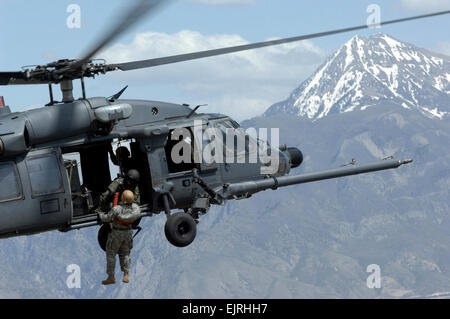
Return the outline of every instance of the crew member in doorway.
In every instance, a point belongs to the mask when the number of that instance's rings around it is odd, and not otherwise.
[[[135,168],[134,166],[132,157],[130,157],[130,153],[127,147],[123,146],[117,147],[115,155],[112,146],[111,144],[108,151],[110,155],[111,161],[114,165],[116,165],[120,167],[120,172],[122,176],[127,172],[132,169]]]
[[[130,255],[133,244],[133,237],[132,224],[141,217],[141,212],[139,207],[134,201],[135,195],[131,190],[126,190],[122,193],[121,200],[121,204],[112,208],[107,215],[101,212],[98,214],[101,221],[105,223],[110,223],[111,231],[108,236],[106,247],[107,269],[107,279],[101,282],[104,285],[108,285],[116,283],[115,275],[116,255],[119,255],[120,266],[123,273],[123,282],[128,284],[129,280],[130,262],[131,262]]]
[[[105,192],[101,194],[100,199],[100,209],[104,212],[108,212],[111,208],[113,203],[116,196],[120,199],[122,198],[122,193],[126,190],[131,190],[134,194],[134,198],[133,202],[139,205],[141,204],[140,199],[140,194],[138,185],[140,177],[139,171],[132,169],[126,173],[124,177],[119,177],[112,181]]]

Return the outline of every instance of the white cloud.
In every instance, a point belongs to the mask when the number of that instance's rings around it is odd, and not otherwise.
[[[240,120],[261,114],[273,103],[283,99],[308,76],[313,73],[316,67],[325,59],[326,53],[309,41],[289,44],[185,62],[146,69],[126,72],[117,71],[108,77],[133,86],[149,87],[153,89],[146,98],[153,99],[163,96],[162,91],[170,91],[171,102],[186,102],[194,104],[208,103],[210,105],[203,111],[224,113]],[[173,34],[150,32],[137,34],[131,43],[117,44],[100,55],[110,63],[115,63],[161,57],[249,43],[239,35],[204,35],[195,31],[184,30]],[[157,97],[151,95],[156,93],[161,94]]]
[[[450,0],[400,0],[402,5],[406,8],[417,12],[430,12],[438,10],[446,10],[450,9]]]

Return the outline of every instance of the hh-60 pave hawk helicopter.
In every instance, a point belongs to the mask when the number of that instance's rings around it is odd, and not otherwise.
[[[260,191],[297,184],[400,167],[413,160],[386,159],[363,165],[352,165],[315,173],[288,176],[290,169],[299,166],[304,158],[300,150],[283,146],[277,149],[272,147],[271,152],[279,155],[279,168],[275,174],[261,174],[262,163],[175,163],[171,158],[171,149],[174,145],[171,134],[176,128],[184,128],[192,132],[195,120],[201,120],[205,127],[240,127],[235,121],[225,115],[196,113],[198,107],[153,101],[119,99],[123,90],[109,98],[99,97],[87,98],[83,79],[116,70],[126,71],[157,66],[297,41],[368,28],[367,25],[283,39],[167,57],[115,64],[94,63],[93,56],[147,13],[154,10],[165,1],[139,1],[123,14],[116,25],[79,60],[62,60],[16,72],[0,72],[0,85],[48,84],[51,101],[44,107],[21,112],[12,112],[8,106],[0,105],[0,238],[27,235],[53,230],[66,231],[100,225],[96,212],[99,196],[111,182],[108,154],[112,142],[118,139],[130,142],[131,155],[141,176],[140,183],[142,217],[165,212],[166,216],[165,234],[170,243],[179,247],[187,246],[194,240],[199,215],[207,212],[211,204],[222,204],[225,200],[247,198]],[[383,25],[450,13],[447,11],[379,23]],[[74,99],[72,80],[81,79],[82,98]],[[56,102],[53,97],[52,84],[59,84],[62,92],[62,102]],[[78,153],[80,161],[64,159],[63,154]],[[99,243],[104,247],[106,231],[99,229]],[[81,165],[82,185],[77,165]],[[185,211],[170,214],[175,208]]]

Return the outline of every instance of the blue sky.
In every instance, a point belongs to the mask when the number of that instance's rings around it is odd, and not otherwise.
[[[357,25],[365,24],[369,14],[365,11],[370,4],[377,4],[381,8],[381,20],[394,19],[439,10],[450,9],[450,0],[430,0],[426,1],[410,0],[371,1],[353,0],[340,1],[322,0],[311,1],[289,0],[180,0],[175,1],[130,30],[98,55],[112,62],[124,62],[128,59],[142,59],[257,41],[278,37],[286,37]],[[208,109],[212,112],[220,111],[240,120],[260,114],[272,104],[283,99],[317,68],[329,54],[338,49],[356,33],[349,33],[268,49],[260,49],[253,52],[224,57],[218,57],[140,71],[119,72],[87,81],[88,96],[100,96],[111,95],[126,85],[131,85],[123,97],[170,101],[178,103],[209,104]],[[3,48],[0,52],[0,69],[6,71],[16,70],[25,65],[46,63],[61,58],[75,58],[81,55],[90,43],[94,42],[98,34],[105,30],[117,14],[117,10],[126,6],[126,1],[48,0],[0,0],[0,10],[4,27],[2,32]],[[381,32],[386,33],[398,39],[438,52],[450,54],[450,15],[389,26],[357,33],[364,36]],[[4,95],[7,102],[15,111],[48,103],[48,94],[46,86],[0,87],[0,95]],[[78,4],[81,9],[81,29],[69,29],[65,23],[69,15],[66,11],[69,4]],[[79,84],[75,83],[77,97]]]

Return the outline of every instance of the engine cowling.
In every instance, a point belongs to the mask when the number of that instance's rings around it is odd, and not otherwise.
[[[293,147],[289,147],[286,151],[290,159],[291,168],[295,168],[301,165],[303,161],[303,155],[301,151],[297,148]]]

